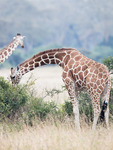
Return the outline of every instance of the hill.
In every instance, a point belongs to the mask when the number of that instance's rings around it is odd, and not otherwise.
[[[33,54],[45,49],[59,47],[73,47],[78,49],[84,53],[87,56],[98,61],[99,61],[107,56],[113,56],[112,53],[113,44],[110,44],[109,39],[113,37],[113,29],[112,31],[113,23],[113,9],[112,0],[107,1],[103,0],[98,1],[98,0],[93,1],[85,0],[78,1],[76,0],[57,0],[59,1],[51,0],[22,0],[24,1],[17,0],[13,0],[9,2],[9,0],[0,1],[0,46],[1,48],[8,44],[12,39],[12,37],[16,35],[19,31],[22,35],[26,35],[27,37],[25,41],[25,53],[27,53],[21,61],[27,58],[32,56]],[[102,51],[104,51],[104,56],[101,55]],[[108,52],[106,56],[106,51]],[[104,48],[102,47],[104,44]]]

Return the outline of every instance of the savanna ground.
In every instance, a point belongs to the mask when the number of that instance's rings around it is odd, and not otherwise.
[[[62,122],[56,119],[56,121],[52,118],[47,119],[43,122],[36,120],[34,124],[32,127],[21,122],[21,119],[18,124],[17,122],[13,123],[9,121],[8,123],[4,122],[0,123],[0,150],[105,150],[113,150],[113,125],[111,122],[110,126],[110,129],[108,130],[101,125],[98,125],[97,130],[92,132],[91,127],[91,122],[89,126],[84,120],[84,116],[81,120],[81,132],[79,132],[75,129],[74,122],[74,118],[70,118],[66,117]],[[63,103],[65,99],[66,100],[68,99],[68,95],[66,91],[63,92],[57,95],[57,94],[52,97],[50,96],[46,96],[46,91],[54,88],[57,89],[62,89],[61,86],[64,85],[62,81],[61,75],[62,73],[62,69],[58,67],[44,67],[36,69],[33,71],[23,76],[21,83],[21,84],[27,82],[28,78],[32,75],[29,74],[33,73],[32,77],[33,79],[37,79],[34,86],[33,87],[35,95],[38,96],[44,97],[44,101],[52,100],[56,101],[57,105]],[[6,77],[10,74],[10,70],[2,70],[1,72],[1,76],[4,76],[6,80],[8,78]]]

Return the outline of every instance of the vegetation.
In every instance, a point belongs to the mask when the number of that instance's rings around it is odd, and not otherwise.
[[[3,77],[0,77],[0,92],[1,90],[0,97],[1,101],[0,102],[0,120],[1,122],[5,121],[7,122],[8,120],[14,122],[16,121],[17,123],[20,119],[24,124],[28,125],[33,126],[35,120],[41,121],[42,122],[46,120],[47,119],[51,119],[57,122],[58,120],[62,122],[63,121],[67,118],[73,118],[74,121],[73,114],[72,104],[71,101],[66,101],[64,102],[66,103],[57,105],[55,102],[56,101],[44,101],[43,98],[39,97],[35,97],[31,89],[32,89],[32,86],[33,82],[27,82],[27,84],[23,85],[18,85],[17,87],[13,87],[9,82],[3,79]],[[93,113],[91,100],[87,93],[80,93],[79,99],[79,103],[80,117],[85,122],[90,125],[93,120]],[[53,97],[54,94],[58,94],[65,90],[64,86],[63,88],[62,86],[62,90],[58,90],[54,89],[50,91],[47,90],[45,96],[49,96]],[[110,119],[112,122],[113,110],[113,101],[112,103],[113,97],[113,89],[111,89],[110,102]]]
[[[104,129],[106,128],[98,127],[98,129],[94,132],[92,131],[90,127],[86,126],[82,121],[82,127],[83,127],[80,133],[75,129],[74,124],[73,125],[69,119],[66,123],[63,122],[56,125],[55,123],[48,121],[43,122],[43,123],[35,125],[34,127],[26,126],[21,130],[15,130],[15,126],[14,125],[12,129],[10,125],[10,127],[7,127],[7,125],[1,125],[0,128],[0,146],[1,150],[13,150],[17,149],[22,150],[37,150],[35,149],[44,150],[59,150],[64,149],[62,150],[67,150],[71,149],[72,150],[76,149],[83,150],[102,150],[100,149],[112,150],[113,146],[113,141],[112,143],[113,137],[113,126],[108,130]]]
[[[70,101],[65,101],[65,104],[56,105],[55,101],[45,101],[39,97],[35,97],[32,88],[34,81],[28,82],[24,85],[20,85],[15,88],[7,81],[0,77],[0,100],[1,98],[0,105],[0,139],[1,143],[0,148],[2,150],[9,149],[13,150],[18,149],[42,149],[44,150],[49,149],[53,149],[58,150],[63,148],[64,150],[71,149],[76,149],[85,150],[83,149],[91,150],[89,149],[96,150],[105,149],[107,150],[112,149],[113,145],[112,138],[113,140],[113,124],[112,126],[113,120],[113,89],[111,89],[110,102],[110,128],[111,129],[107,130],[98,124],[98,129],[94,132],[91,130],[92,118],[93,114],[91,101],[87,93],[80,93],[79,100],[80,106],[79,104],[81,123],[81,131],[80,133],[75,129],[74,124],[74,119],[72,111],[72,105]],[[54,89],[46,92],[46,96],[53,96],[54,94],[58,94],[64,90],[64,86],[62,90],[58,90]],[[111,60],[107,58],[106,61],[108,65]]]
[[[107,58],[103,60],[103,63],[108,67],[109,71],[113,69],[113,57],[107,57]]]

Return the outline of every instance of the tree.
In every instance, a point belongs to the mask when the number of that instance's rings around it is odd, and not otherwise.
[[[103,61],[104,64],[108,67],[109,71],[113,69],[113,57],[110,56],[110,57],[105,58]]]

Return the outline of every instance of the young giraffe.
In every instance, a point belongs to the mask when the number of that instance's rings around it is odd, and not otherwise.
[[[12,42],[6,47],[1,50],[0,51],[0,63],[3,63],[12,53],[17,47],[19,44],[23,49],[24,47],[24,45],[23,40],[25,36],[22,36],[22,35],[18,33],[16,37],[14,37]]]
[[[63,80],[72,102],[74,115],[75,115],[75,124],[78,129],[80,129],[79,117],[78,98],[78,91],[87,91],[91,98],[94,111],[94,114],[93,129],[95,129],[100,112],[100,96],[102,97],[102,101],[105,108],[106,109],[101,111],[105,111],[105,119],[107,127],[109,126],[108,120],[109,108],[108,106],[110,89],[111,85],[109,73],[107,67],[88,58],[83,55],[78,51],[76,49],[68,48],[62,48],[60,49],[56,49],[44,51],[37,54],[22,63],[15,68],[11,68],[11,73],[10,77],[13,85],[14,85],[18,84],[23,75],[30,71],[35,69],[37,67],[50,64],[57,64],[63,68],[63,72],[62,76]]]

